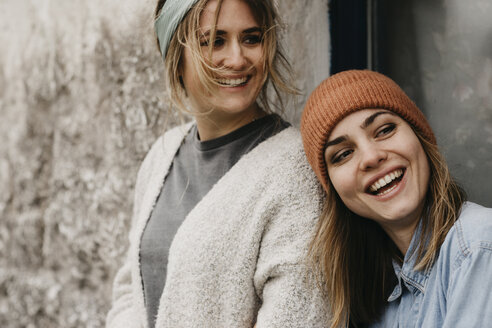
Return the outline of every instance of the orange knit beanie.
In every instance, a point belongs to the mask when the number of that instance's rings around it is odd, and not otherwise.
[[[364,109],[384,109],[394,112],[404,119],[417,131],[431,143],[436,144],[436,140],[431,128],[423,114],[398,85],[389,78],[379,73],[367,70],[350,70],[336,74],[323,81],[312,93],[308,99],[301,118],[301,133],[307,158],[318,178],[326,191],[328,191],[328,176],[324,156],[325,145],[333,129],[343,118],[356,111]]]

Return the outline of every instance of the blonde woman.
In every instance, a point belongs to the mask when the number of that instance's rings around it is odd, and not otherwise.
[[[308,160],[328,195],[311,248],[311,258],[327,282],[324,286],[331,301],[330,310],[333,317],[329,327],[346,327],[349,321],[373,327],[487,327],[492,321],[492,210],[464,200],[466,196],[450,176],[446,164],[437,147],[433,132],[419,109],[392,80],[378,73],[369,71],[346,71],[328,78],[310,96],[302,117],[301,130]]]
[[[278,24],[276,11],[271,0],[170,0],[157,3],[155,27],[160,50],[164,60],[168,88],[174,105],[192,116],[192,122],[170,130],[154,144],[140,168],[136,183],[134,209],[128,259],[115,277],[113,304],[107,318],[107,327],[201,327],[283,327],[323,327],[327,320],[321,297],[311,283],[305,263],[309,242],[319,213],[320,196],[315,177],[305,159],[299,133],[272,111],[270,90],[279,93],[296,93],[282,75],[290,69],[278,46],[277,34]]]

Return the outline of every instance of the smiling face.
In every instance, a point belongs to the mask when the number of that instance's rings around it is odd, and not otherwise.
[[[227,121],[250,120],[257,114],[258,108],[256,101],[265,79],[262,39],[262,31],[246,1],[238,0],[223,0],[218,17],[215,40],[211,40],[211,31],[213,27],[218,0],[210,0],[205,7],[200,18],[200,45],[202,53],[212,67],[220,69],[215,74],[217,85],[211,94],[205,91],[193,64],[191,51],[189,47],[185,47],[183,55],[182,68],[182,76],[185,89],[193,109],[201,113],[207,113],[206,116],[216,123]]]
[[[330,181],[344,203],[349,209],[360,216],[371,219],[379,223],[390,236],[404,232],[413,233],[422,212],[429,183],[430,171],[427,157],[417,137],[409,124],[397,115],[387,110],[375,109],[366,109],[350,114],[337,124],[329,136],[326,149],[324,154]]]

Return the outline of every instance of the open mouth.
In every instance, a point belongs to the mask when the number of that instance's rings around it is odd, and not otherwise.
[[[236,87],[243,86],[247,84],[251,77],[252,76],[243,76],[245,77],[237,78],[232,78],[234,79],[228,78],[221,78],[217,80],[219,84],[225,87]]]
[[[389,173],[372,184],[368,188],[367,192],[373,195],[380,196],[384,195],[390,192],[397,187],[398,183],[402,180],[405,172],[405,168],[401,168]]]

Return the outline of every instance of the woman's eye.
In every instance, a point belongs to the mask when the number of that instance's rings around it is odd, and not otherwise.
[[[214,47],[218,47],[222,46],[225,42],[226,41],[222,38],[216,38],[214,42]]]
[[[259,35],[246,35],[243,41],[244,43],[252,45],[253,44],[257,44],[261,42],[261,36]]]
[[[377,137],[384,136],[388,135],[389,134],[395,130],[396,126],[396,124],[392,123],[385,125],[378,130],[376,135]]]
[[[222,46],[224,43],[225,42],[223,38],[219,37],[217,37],[214,42],[213,44],[214,48],[216,48]],[[205,39],[200,42],[200,46],[205,47],[205,46],[209,46],[210,42],[210,40],[209,39]]]
[[[343,150],[339,152],[336,153],[332,158],[331,162],[334,164],[341,162],[344,160],[353,153],[353,150],[351,149],[346,149],[348,150]]]

